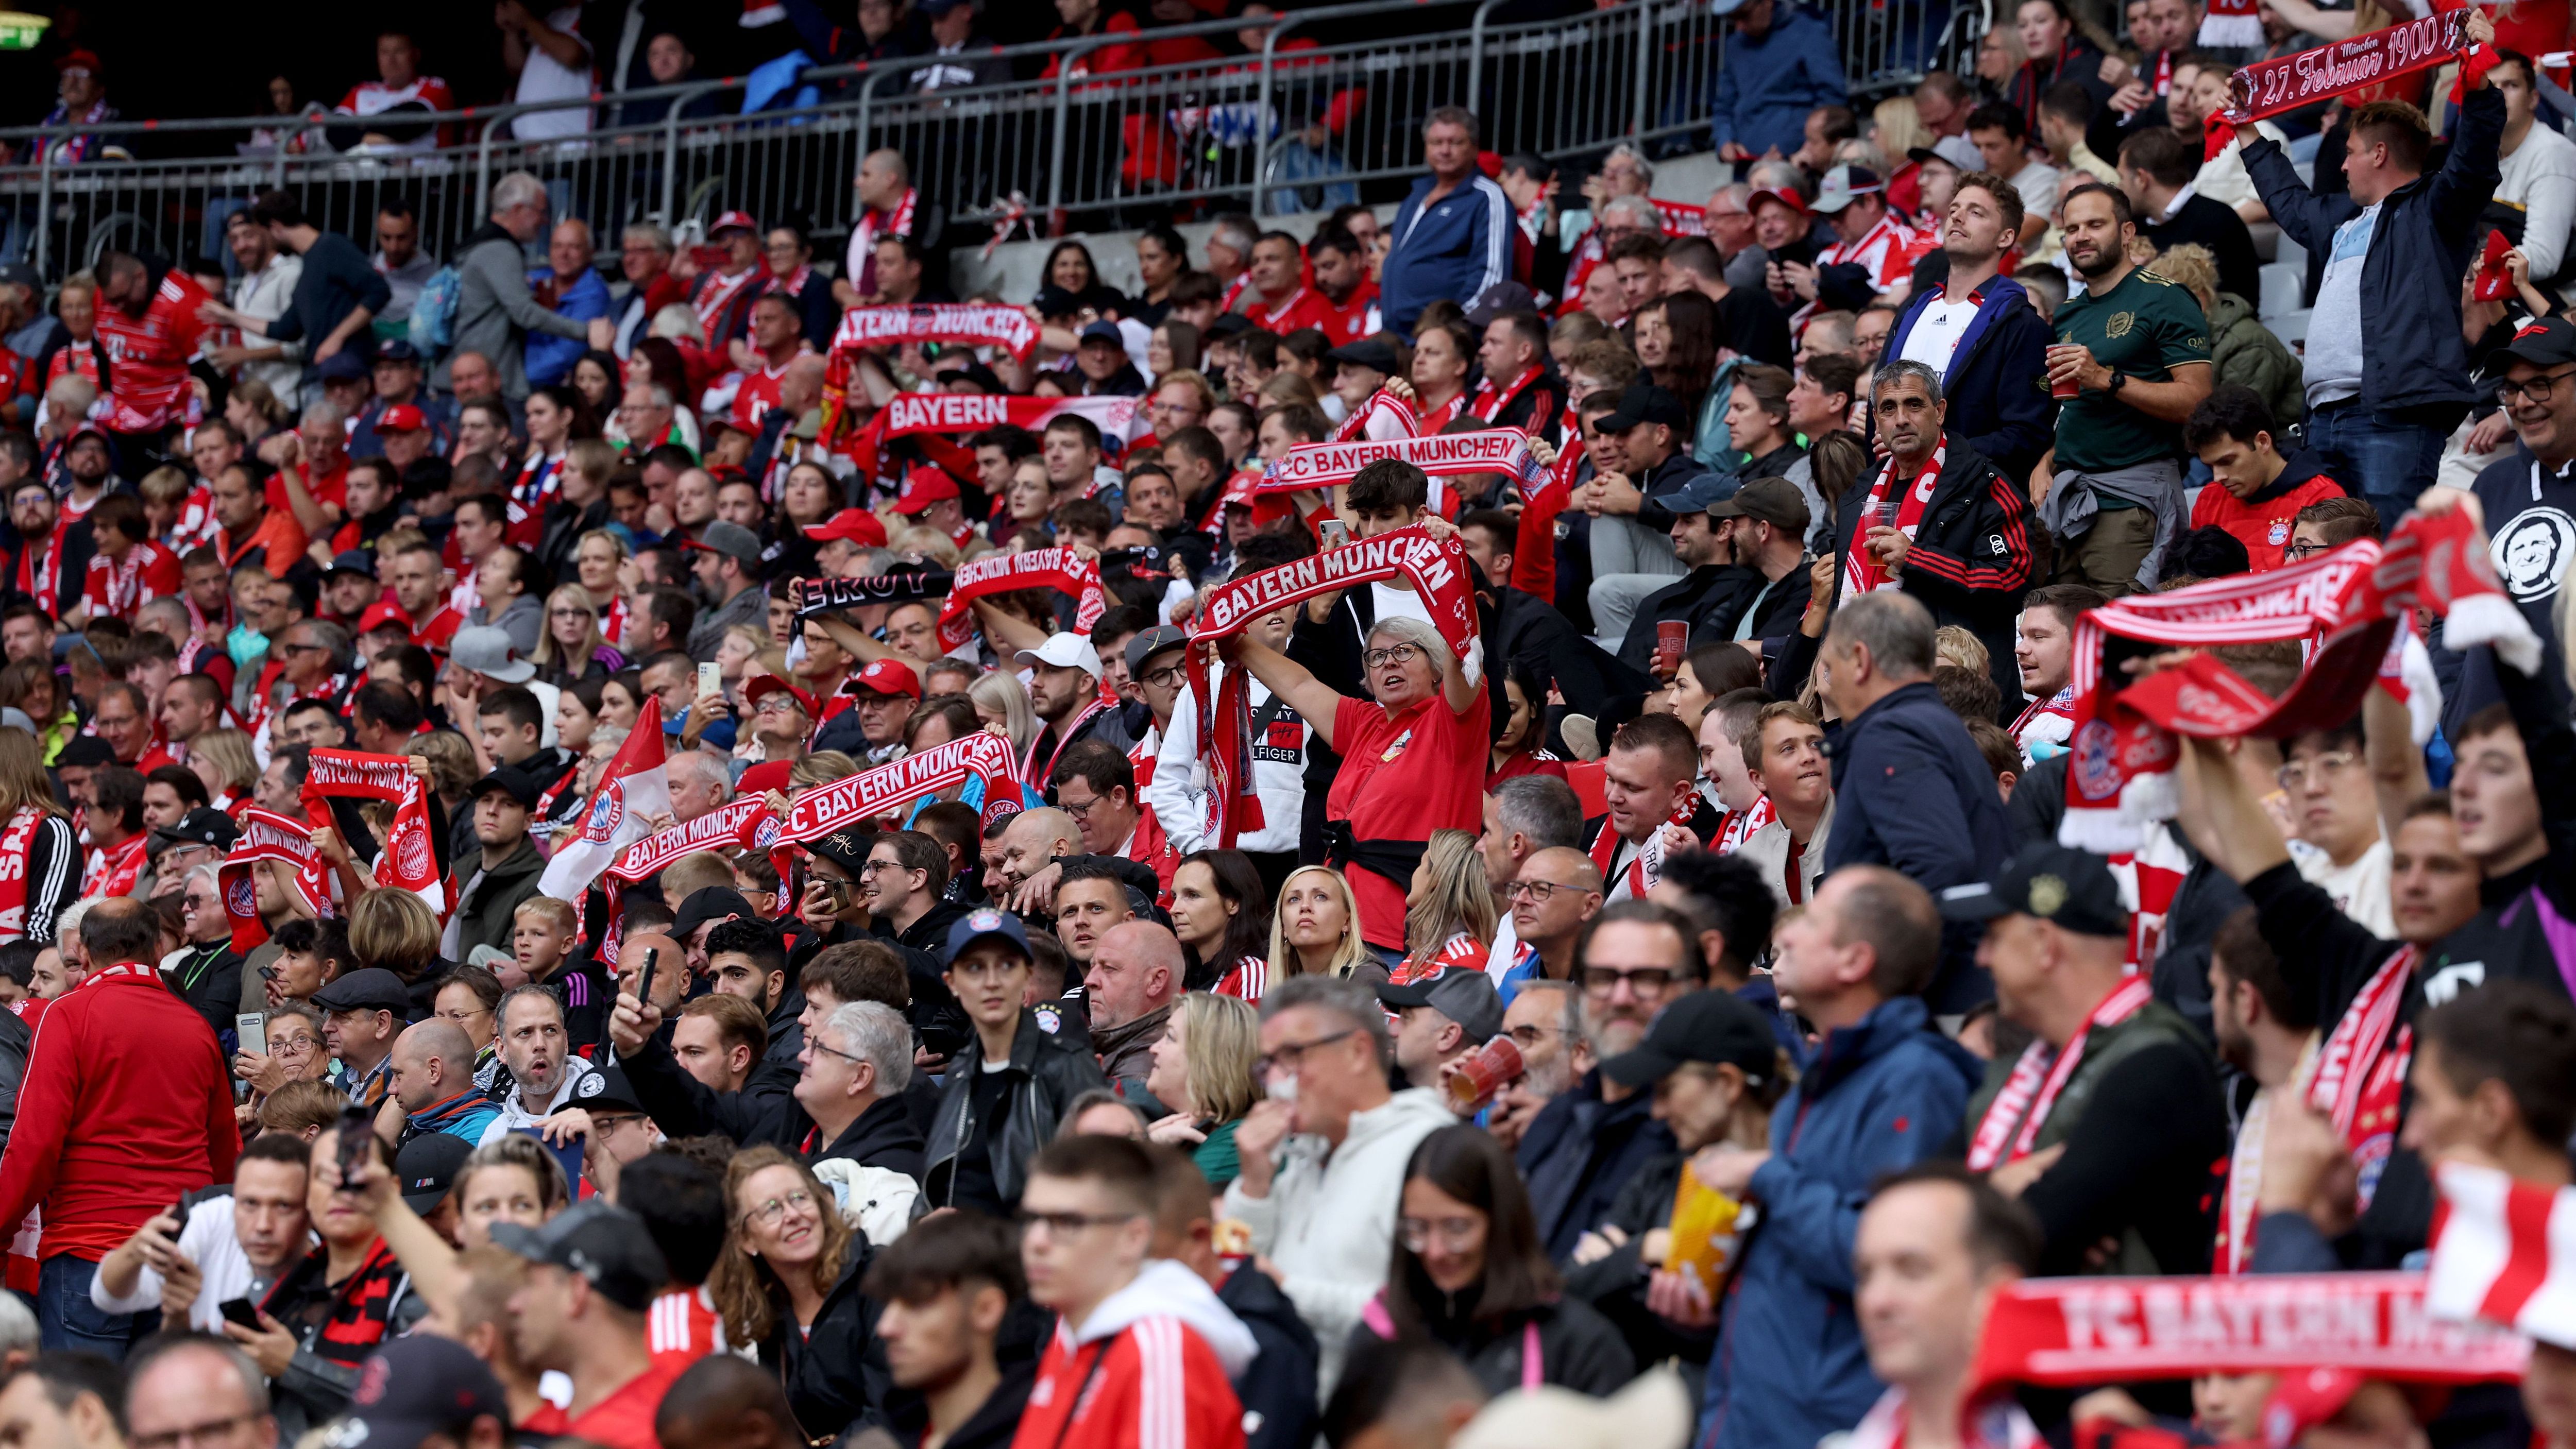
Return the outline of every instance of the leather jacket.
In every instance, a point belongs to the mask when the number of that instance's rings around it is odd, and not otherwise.
[[[1025,1163],[1052,1138],[1067,1106],[1083,1092],[1108,1086],[1085,1034],[1060,1031],[1040,1014],[1058,1010],[1051,1005],[1022,1010],[1005,1074],[1012,1103],[999,1133],[986,1144],[997,1194],[1006,1203],[1016,1203],[1025,1182]],[[933,1206],[954,1205],[955,1159],[973,1137],[972,1090],[984,1064],[981,1036],[971,1036],[945,1073],[941,1099],[929,1134],[927,1194]]]

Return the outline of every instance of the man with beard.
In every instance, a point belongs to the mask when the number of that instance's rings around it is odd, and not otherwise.
[[[545,860],[532,845],[528,825],[541,791],[538,781],[521,768],[503,763],[475,784],[467,796],[471,833],[480,854],[452,853],[454,865],[450,888],[457,903],[442,942],[442,954],[453,960],[463,960],[477,945],[489,945],[504,951],[512,950],[513,914],[521,903],[537,895]]]
[[[116,454],[126,476],[139,478],[161,445],[189,392],[188,364],[212,323],[202,312],[213,300],[200,285],[178,270],[158,271],[137,256],[109,251],[98,262],[96,333],[116,360],[112,386],[101,400],[111,404],[104,425],[117,441]]]
[[[485,1130],[480,1141],[488,1145],[512,1131],[531,1128],[561,1108],[599,1091],[595,1085],[585,1094],[582,1079],[598,1074],[599,1068],[571,1051],[562,1000],[544,986],[532,983],[514,988],[504,995],[496,1011],[500,1058],[513,1084],[498,1115]]]
[[[1857,1420],[1877,1393],[1852,1314],[1849,1271],[1858,1217],[1850,1204],[1882,1176],[1938,1153],[1961,1122],[1980,1064],[1934,1029],[1920,994],[1940,962],[1940,915],[1929,893],[1892,869],[1854,865],[1827,878],[1807,907],[1776,930],[1774,979],[1822,1036],[1813,1063],[1774,1113],[1800,1129],[1766,1150],[1716,1146],[1692,1159],[1694,1176],[1730,1197],[1759,1203],[1768,1226],[1746,1247],[1707,1385],[1702,1414],[1717,1416],[1720,1445],[1790,1449]],[[1770,1350],[1795,1341],[1795,1354]]]
[[[12,486],[9,496],[9,521],[14,530],[11,584],[16,592],[33,598],[49,623],[80,604],[94,544],[92,531],[84,522],[65,521],[51,487],[42,475],[29,475]],[[28,657],[33,651],[23,654],[13,649],[11,658]]]
[[[2265,1125],[2286,1088],[2295,1096],[2297,1078],[2318,1042],[2314,1001],[2293,991],[2271,946],[2263,939],[2258,911],[2248,905],[2231,914],[2213,938],[2208,975],[2215,1041],[2221,1059],[2255,1081],[2259,1089],[2240,1117],[2213,1253],[2213,1270],[2228,1275],[2250,1268],[2257,1206],[2261,1196]]]
[[[1529,1125],[1516,1155],[1529,1187],[1539,1238],[1553,1261],[1570,1256],[1586,1229],[1610,1216],[1614,1199],[1643,1163],[1676,1150],[1671,1132],[1652,1118],[1652,1097],[1604,1077],[1596,1064],[1637,1048],[1658,1011],[1703,986],[1706,973],[1693,924],[1678,911],[1649,901],[1629,900],[1607,905],[1587,924],[1577,949],[1577,1026],[1596,1066],[1548,1104]]]
[[[2181,426],[2212,390],[2214,372],[2206,319],[2189,291],[2129,261],[2127,250],[2137,231],[2128,197],[2114,188],[2089,184],[2073,190],[2063,202],[2065,253],[2087,289],[2054,311],[2055,337],[2047,365],[2052,388],[2076,388],[2059,412],[2057,443],[2045,472],[2032,478],[2041,522],[2064,542],[2054,582],[2086,584],[2114,597],[2155,586],[2163,572],[2164,546],[2178,531],[2182,509]],[[2086,505],[2099,510],[2083,522]]]
[[[2033,590],[2025,597],[2017,626],[2014,658],[2025,706],[2009,727],[2027,766],[2063,751],[2073,731],[2072,638],[2078,616],[2108,601],[2100,592],[2078,585],[2053,585]]]
[[[1880,356],[1923,363],[1938,375],[1950,410],[1949,429],[2014,480],[2026,477],[2052,443],[2053,403],[2030,380],[2045,367],[2050,333],[2019,282],[2001,273],[2003,255],[2014,246],[2025,216],[2021,196],[2001,175],[1971,170],[1954,181],[1939,235],[1946,276],[1939,285],[1919,291],[1892,323]]]

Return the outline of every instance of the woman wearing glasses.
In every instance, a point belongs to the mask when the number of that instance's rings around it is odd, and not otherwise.
[[[861,1366],[868,1356],[876,1307],[861,1293],[858,1282],[870,1256],[840,1215],[834,1196],[807,1167],[775,1147],[763,1145],[737,1152],[727,1167],[727,1203],[733,1227],[707,1283],[731,1341],[755,1347],[761,1366],[777,1374],[807,1435],[830,1438],[872,1406]]]
[[[1399,1337],[1428,1336],[1458,1354],[1490,1394],[1553,1385],[1600,1397],[1620,1389],[1636,1376],[1633,1356],[1616,1327],[1591,1306],[1564,1293],[1561,1280],[1538,1241],[1533,1208],[1510,1154],[1479,1128],[1460,1124],[1434,1132],[1417,1146],[1407,1166],[1387,1287],[1369,1304],[1351,1341],[1351,1355],[1363,1354]]]
[[[237,1054],[234,1059],[234,1074],[253,1088],[250,1099],[236,1107],[236,1121],[247,1136],[255,1133],[269,1098],[288,1084],[299,1081],[318,1082],[325,1080],[332,1062],[324,1048],[322,1013],[301,1000],[269,1006],[266,1011],[266,1055]]]
[[[1364,638],[1361,662],[1370,700],[1348,698],[1249,632],[1226,641],[1228,662],[1238,662],[1313,725],[1317,738],[1344,758],[1327,798],[1329,853],[1334,864],[1345,864],[1359,910],[1360,935],[1371,951],[1391,969],[1407,950],[1406,895],[1433,831],[1447,828],[1474,833],[1481,827],[1483,791],[1489,763],[1488,694],[1484,682],[1470,682],[1437,630],[1422,617],[1388,613],[1382,601],[1379,616]],[[1422,526],[1442,537],[1454,536],[1454,527],[1434,517]],[[1421,607],[1410,595],[1372,586],[1379,600],[1396,598]],[[1353,483],[1354,497],[1369,480]]]
[[[561,689],[581,680],[604,680],[625,667],[625,656],[609,644],[602,630],[598,609],[587,590],[575,582],[557,587],[546,600],[546,627],[538,642],[535,658],[539,678]]]

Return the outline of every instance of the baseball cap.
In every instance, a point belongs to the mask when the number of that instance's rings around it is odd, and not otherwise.
[[[838,865],[855,881],[861,878],[875,838],[873,833],[843,829],[802,843],[808,853],[829,860]]]
[[[450,657],[457,666],[506,684],[522,683],[534,677],[537,669],[532,662],[520,656],[508,632],[498,626],[480,625],[459,628],[450,640]]]
[[[962,5],[970,4],[973,0],[921,0],[914,8],[926,16],[934,18],[947,14]]]
[[[524,806],[533,807],[543,792],[541,783],[522,770],[511,766],[503,766],[478,779],[469,790],[466,799],[470,804],[495,791],[503,793]]]
[[[378,346],[374,359],[375,364],[418,365],[421,359],[418,351],[408,339],[397,338],[382,343]]]
[[[1535,297],[1530,288],[1518,282],[1506,280],[1494,283],[1476,296],[1465,311],[1465,318],[1472,325],[1482,328],[1498,317],[1512,312],[1536,310]]]
[[[459,1341],[424,1333],[390,1340],[362,1363],[348,1412],[326,1428],[321,1449],[415,1449],[432,1435],[441,1435],[460,1445],[468,1442],[474,1422],[488,1416],[506,1432],[512,1418],[502,1387],[488,1367]]]
[[[596,1063],[596,1070],[584,1075],[573,1088],[573,1103],[594,1114],[607,1110],[648,1113],[627,1075],[614,1060]]]
[[[412,1007],[409,990],[399,976],[384,968],[368,967],[340,976],[314,993],[309,1000],[326,1011],[384,1010],[405,1018]]]
[[[1461,967],[1406,986],[1387,984],[1376,988],[1380,1003],[1395,1009],[1429,1006],[1458,1024],[1468,1039],[1481,1044],[1501,1030],[1504,1008],[1494,984],[1481,969]]]
[[[914,670],[902,661],[882,658],[871,663],[851,677],[848,686],[883,696],[905,696],[917,699],[922,697],[922,687]]]
[[[539,1228],[531,1229],[514,1224],[495,1224],[490,1233],[491,1242],[530,1261],[558,1267],[582,1277],[605,1298],[631,1312],[643,1312],[670,1280],[666,1262],[641,1219],[632,1213],[593,1198],[567,1210]]]
[[[1057,667],[1081,668],[1096,680],[1101,676],[1102,666],[1095,648],[1087,637],[1070,633],[1060,632],[1051,635],[1037,650],[1019,650],[1016,655],[1017,662],[1035,662]]]
[[[2126,937],[2131,919],[2106,862],[2099,856],[2043,840],[2026,846],[2012,857],[1990,881],[1953,887],[1940,892],[1941,915],[1950,920],[1988,920],[2020,913],[2046,920],[2074,934],[2099,937]]]
[[[209,807],[198,807],[188,811],[175,824],[157,828],[153,833],[155,838],[176,844],[201,845],[228,850],[238,837],[238,828],[225,812]]]
[[[1802,217],[1808,215],[1810,208],[1794,189],[1783,187],[1753,189],[1748,198],[1748,212],[1757,214],[1762,203],[1767,200],[1786,206]]]
[[[867,510],[859,508],[844,508],[823,523],[804,531],[808,541],[846,540],[874,547],[886,547],[888,537],[884,523]]]
[[[1674,514],[1710,512],[1734,493],[1741,480],[1730,474],[1704,473],[1695,476],[1682,487],[1656,496],[1655,501]]]
[[[978,941],[988,937],[1004,937],[1025,957],[1030,955],[1028,935],[1017,916],[991,909],[981,909],[970,912],[958,920],[950,929],[941,959],[952,962]]]
[[[85,48],[73,48],[55,59],[54,65],[58,72],[82,71],[92,75],[103,74],[103,66],[98,56],[92,51]]]
[[[1080,297],[1069,290],[1050,284],[1040,288],[1030,304],[1044,317],[1068,317],[1080,311],[1083,305]]]
[[[2481,381],[2491,381],[2503,376],[2512,361],[2519,360],[2543,368],[2576,362],[2576,325],[2563,316],[2553,316],[2528,322],[2516,330],[2511,341],[2487,359],[2480,371]]]
[[[1603,1074],[1625,1087],[1642,1088],[1652,1084],[1686,1063],[1734,1064],[1744,1071],[1749,1082],[1757,1085],[1777,1071],[1777,1043],[1771,1026],[1760,1010],[1726,990],[1701,990],[1683,994],[1657,1015],[1638,1046],[1602,1062]]]
[[[393,1170],[404,1201],[416,1214],[429,1214],[443,1201],[452,1187],[457,1174],[475,1147],[461,1138],[440,1130],[424,1134],[403,1145],[396,1157]]]
[[[688,541],[688,547],[731,557],[748,566],[759,563],[762,550],[758,537],[740,525],[718,519],[707,524],[700,538]]]
[[[357,633],[363,635],[381,626],[391,625],[408,635],[412,632],[410,623],[396,600],[389,596],[381,598],[362,613],[357,626]]]
[[[56,759],[56,769],[66,766],[96,768],[116,764],[113,749],[102,739],[93,735],[74,735],[65,742]]]
[[[1209,327],[1204,330],[1203,341],[1220,339],[1255,330],[1255,325],[1249,317],[1239,312],[1224,312],[1210,322]]]
[[[38,293],[44,289],[41,278],[32,266],[22,262],[0,263],[0,284],[25,287]]]
[[[388,408],[375,424],[375,431],[380,435],[388,433],[406,433],[427,430],[428,423],[420,408],[410,404],[397,404]]]
[[[709,226],[708,235],[713,237],[732,230],[756,232],[760,229],[750,213],[739,210],[729,210],[719,215]]]
[[[724,886],[708,886],[693,892],[681,903],[672,930],[673,937],[684,941],[703,925],[735,917],[757,919],[757,913],[739,891]]]
[[[812,695],[781,676],[760,674],[743,686],[743,695],[746,708],[756,710],[760,700],[771,693],[784,692],[792,696],[809,720],[818,716],[819,710],[817,702]]]
[[[1379,336],[1371,336],[1328,350],[1325,357],[1333,362],[1351,364],[1387,374],[1400,372],[1400,361],[1393,345]]]
[[[1109,343],[1118,347],[1123,353],[1125,346],[1124,337],[1116,323],[1104,320],[1096,320],[1085,325],[1078,335],[1078,344],[1087,344],[1098,341]]]
[[[944,470],[932,466],[910,470],[894,503],[894,511],[907,516],[923,512],[938,502],[959,497],[960,493],[955,479]]]
[[[1828,215],[1839,213],[1857,196],[1883,193],[1884,183],[1874,170],[1866,167],[1846,164],[1833,167],[1823,177],[1817,198],[1812,208],[1815,212]]]
[[[1139,632],[1130,639],[1123,650],[1131,676],[1140,673],[1146,661],[1158,653],[1185,647],[1188,641],[1187,632],[1175,626],[1160,625]]]
[[[353,381],[368,379],[371,374],[371,367],[368,361],[352,351],[342,350],[318,365],[317,373],[325,382]]]
[[[1966,135],[1943,138],[1930,146],[1910,148],[1907,154],[1909,159],[1919,164],[1938,161],[1964,172],[1983,170],[1982,155]]]
[[[335,556],[325,574],[352,573],[374,579],[377,557],[371,549],[357,548],[342,551]]]
[[[1659,423],[1679,431],[1687,427],[1687,416],[1678,399],[1667,389],[1653,383],[1639,382],[1630,385],[1623,391],[1618,409],[1596,425],[1604,433],[1624,433],[1642,424]]]
[[[1810,512],[1803,496],[1792,482],[1780,477],[1763,477],[1744,482],[1732,495],[1707,506],[1711,518],[1742,517],[1769,523],[1788,534],[1803,538],[1810,522]]]
[[[66,437],[65,446],[66,450],[84,438],[94,439],[113,454],[114,448],[113,442],[104,428],[94,421],[83,421],[74,427]]]

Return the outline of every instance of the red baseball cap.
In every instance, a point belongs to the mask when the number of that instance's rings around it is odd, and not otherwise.
[[[429,426],[420,408],[410,404],[398,404],[388,408],[375,425],[377,434],[423,431]]]
[[[395,600],[389,596],[379,599],[362,613],[357,624],[357,632],[361,635],[381,626],[389,625],[401,629],[407,634],[412,633],[412,625]]]
[[[880,658],[850,678],[850,689],[863,690],[886,696],[901,695],[917,699],[922,698],[922,689],[915,671],[901,661]]]
[[[709,227],[708,235],[712,238],[729,230],[740,230],[757,233],[760,227],[749,213],[739,210],[730,210],[719,215]]]
[[[756,710],[759,701],[770,693],[784,691],[792,695],[809,719],[818,717],[819,708],[813,696],[799,688],[783,677],[775,675],[760,675],[745,684],[743,690],[746,706]]]
[[[893,507],[896,512],[907,516],[923,512],[938,502],[960,497],[958,485],[952,476],[942,469],[931,467],[915,468],[909,473]]]
[[[1786,206],[1799,216],[1809,215],[1809,208],[1801,196],[1792,188],[1778,187],[1753,190],[1748,199],[1747,213],[1758,212],[1760,205],[1767,200]]]
[[[815,541],[844,540],[872,547],[885,547],[889,540],[884,522],[865,509],[844,508],[824,523],[804,530],[806,538]]]
[[[53,64],[58,72],[80,70],[92,75],[103,73],[103,66],[99,58],[94,52],[84,48],[75,48],[56,58]]]

